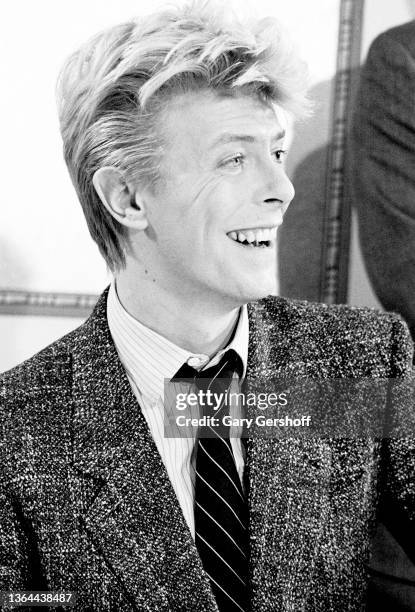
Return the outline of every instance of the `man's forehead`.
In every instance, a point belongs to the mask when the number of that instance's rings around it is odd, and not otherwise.
[[[194,92],[178,95],[168,107],[166,117],[171,127],[176,131],[179,126],[186,131],[190,132],[196,129],[198,136],[203,136],[206,140],[205,144],[210,149],[221,145],[238,141],[253,143],[260,140],[280,141],[285,136],[284,117],[280,109],[275,104],[265,103],[255,96],[240,95],[224,96],[208,90],[207,92]]]

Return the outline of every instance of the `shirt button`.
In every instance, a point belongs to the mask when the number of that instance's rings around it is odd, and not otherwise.
[[[189,366],[194,367],[199,367],[203,365],[208,362],[208,357],[190,357],[187,362]]]

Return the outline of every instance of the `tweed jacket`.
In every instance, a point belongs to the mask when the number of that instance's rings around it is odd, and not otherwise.
[[[399,312],[407,322],[415,339],[415,301],[413,297],[413,289],[415,282],[415,106],[415,20],[388,30],[377,37],[371,45],[366,62],[362,69],[360,83],[360,90],[356,100],[350,140],[350,154],[353,200],[359,216],[359,228],[362,250],[369,275],[377,295],[385,309]]]
[[[193,541],[165,469],[112,342],[106,319],[106,292],[90,317],[82,326],[0,378],[0,590],[61,590],[78,592],[78,611],[213,612],[217,609]],[[407,550],[414,554],[415,488],[415,443],[410,439],[381,442],[371,439],[257,439],[247,441],[246,465],[250,519],[250,562],[251,608],[254,612],[342,612],[365,610],[370,530],[379,513],[398,529],[413,529]],[[410,372],[411,347],[406,326],[398,317],[365,310],[268,298],[249,306],[250,330],[247,377],[269,377],[277,373],[288,376],[385,377],[405,376]]]

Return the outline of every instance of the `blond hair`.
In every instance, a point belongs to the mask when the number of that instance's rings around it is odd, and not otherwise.
[[[68,59],[61,72],[57,90],[60,122],[66,162],[85,215],[90,231],[109,267],[114,270],[125,265],[124,243],[127,237],[126,228],[115,220],[100,202],[92,181],[93,173],[102,166],[117,167],[128,180],[147,187],[157,183],[162,140],[157,128],[158,118],[170,95],[207,88],[228,93],[244,91],[280,105],[298,115],[307,107],[305,69],[278,23],[271,18],[243,24],[231,12],[216,7],[209,1],[196,1],[181,7],[167,10],[113,27],[97,35]]]

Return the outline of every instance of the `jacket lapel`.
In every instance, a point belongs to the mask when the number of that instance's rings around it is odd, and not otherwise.
[[[75,353],[73,365],[74,430],[73,466],[83,492],[80,524],[87,537],[105,559],[124,588],[126,595],[137,609],[168,610],[192,609],[213,612],[217,609],[194,544],[166,471],[139,406],[119,360],[108,329],[106,318],[106,293],[100,299],[93,314],[86,323]]]
[[[251,576],[252,610],[261,612],[291,609],[299,610],[303,608],[313,581],[313,570],[320,538],[326,519],[324,513],[329,506],[323,501],[328,492],[325,485],[329,476],[331,459],[330,447],[318,440],[294,438],[281,439],[255,437],[247,440],[246,471],[249,493],[251,552]],[[296,338],[295,324],[290,319],[289,304],[284,300],[273,301],[274,314],[270,315],[263,302],[258,303],[249,307],[250,338],[247,374],[247,388],[265,389],[272,378],[304,377],[308,370],[301,360],[301,343]],[[253,407],[249,416],[255,419],[258,413]]]

